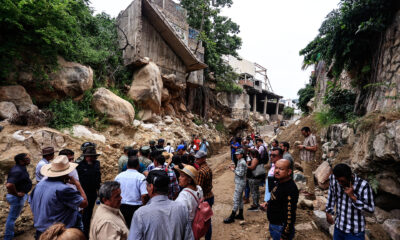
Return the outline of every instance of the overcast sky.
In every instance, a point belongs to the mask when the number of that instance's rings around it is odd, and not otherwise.
[[[231,8],[224,9],[222,14],[231,18],[235,22],[239,24],[241,31],[239,35],[243,41],[242,48],[238,51],[241,57],[250,61],[258,63],[267,68],[270,81],[274,92],[286,98],[297,99],[297,91],[307,83],[312,69],[311,67],[305,71],[301,71],[302,58],[298,53],[303,48],[317,35],[319,27],[326,16],[331,10],[337,7],[339,0],[233,0],[234,3]],[[91,6],[98,12],[105,12],[115,17],[130,4],[133,0],[91,0]]]

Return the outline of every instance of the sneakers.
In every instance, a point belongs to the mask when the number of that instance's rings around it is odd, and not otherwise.
[[[254,211],[253,212],[259,211],[259,207],[257,206],[252,205],[251,207],[246,210],[250,211]]]

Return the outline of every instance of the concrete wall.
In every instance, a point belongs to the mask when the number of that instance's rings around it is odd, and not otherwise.
[[[240,60],[232,56],[225,56],[225,58],[228,62],[228,64],[232,67],[235,72],[239,74],[243,73],[247,73],[253,75],[251,76],[255,76],[256,75],[254,63],[244,59]]]
[[[231,112],[231,117],[235,119],[240,119],[244,120],[248,118],[250,112],[249,95],[245,93],[240,94],[228,93],[224,92],[220,92],[217,94],[217,98],[218,102],[227,107],[231,109],[232,113]]]

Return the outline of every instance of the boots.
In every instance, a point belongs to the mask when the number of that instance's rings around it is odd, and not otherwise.
[[[243,213],[243,209],[239,209],[239,213],[234,217],[234,219],[243,220],[244,220]]]
[[[235,213],[236,215],[235,211],[232,211],[231,215],[223,221],[225,224],[229,224],[234,222],[235,220]]]

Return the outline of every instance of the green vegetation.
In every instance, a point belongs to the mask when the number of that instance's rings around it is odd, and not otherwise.
[[[200,119],[196,118],[195,118],[194,117],[193,121],[196,125],[200,126],[201,125],[205,123]]]
[[[350,0],[341,0],[338,8],[329,13],[319,30],[319,35],[299,52],[304,56],[304,67],[314,64],[321,60],[325,61],[329,67],[332,63],[332,73],[337,79],[343,70],[350,71],[355,76],[354,82],[355,86],[363,86],[368,83],[370,77],[374,69],[373,63],[374,55],[378,49],[385,30],[391,23],[396,12],[400,8],[397,0],[362,0],[358,1]]]
[[[355,100],[356,98],[356,94],[355,94],[349,90],[345,89],[336,88],[329,91],[327,93],[324,100],[324,103],[329,105],[330,106],[330,110],[334,116],[336,118],[341,120],[342,121],[346,121],[352,119],[354,116],[353,112]]]
[[[228,132],[224,125],[222,121],[218,122],[217,123],[215,126],[215,129],[220,132],[222,133],[226,133]]]
[[[286,119],[291,119],[294,115],[294,108],[289,107],[285,107],[283,111],[283,117]]]
[[[206,0],[181,0],[180,3],[188,12],[188,22],[191,27],[200,30],[199,40],[201,40],[205,49],[205,62],[208,66],[208,68],[205,72],[206,80],[211,80],[209,73],[212,73],[213,77],[217,82],[217,91],[240,92],[239,87],[233,81],[238,78],[234,76],[233,69],[223,62],[222,55],[231,55],[235,57],[239,57],[237,51],[240,47],[242,43],[242,39],[236,35],[239,33],[239,26],[229,18],[220,15],[222,7],[229,7],[233,4],[233,0],[204,1]]]
[[[49,108],[53,115],[52,119],[50,121],[49,126],[56,129],[69,128],[76,124],[84,124],[98,129],[102,129],[106,127],[107,116],[103,116],[99,117],[91,107],[91,103],[93,96],[90,91],[86,91],[82,100],[78,102],[71,99],[55,100],[50,103]]]
[[[117,38],[117,29],[115,25],[115,19],[104,13],[93,16],[87,0],[38,0],[34,1],[20,0],[4,0],[0,6],[0,29],[2,37],[0,39],[0,78],[7,78],[20,67],[33,71],[36,81],[47,81],[47,74],[56,69],[57,63],[57,56],[63,56],[66,60],[78,62],[92,67],[96,76],[95,84],[107,80],[120,84],[129,79],[130,73],[122,66],[122,52],[118,49]],[[16,79],[9,79],[10,82]]]
[[[298,106],[301,110],[303,113],[308,114],[309,112],[309,108],[307,107],[307,103],[313,98],[315,94],[315,90],[311,80],[310,83],[305,85],[305,87],[299,90],[297,94],[298,94],[299,98]]]
[[[329,110],[324,110],[320,112],[316,112],[314,115],[314,118],[317,123],[320,127],[327,127],[333,124],[337,124],[343,122],[343,121],[337,118],[333,112],[328,109]]]

